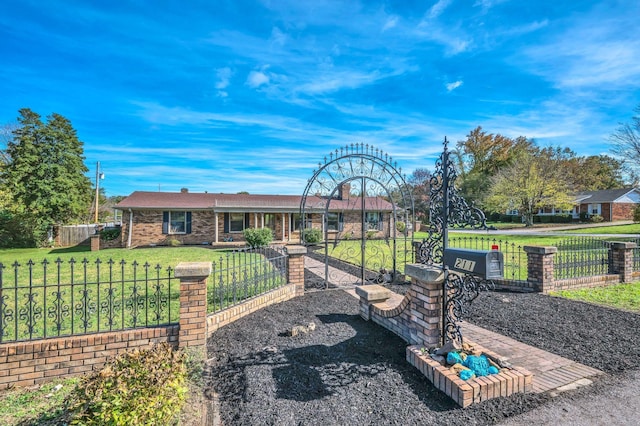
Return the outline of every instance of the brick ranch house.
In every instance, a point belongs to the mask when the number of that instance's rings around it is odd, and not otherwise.
[[[637,188],[623,188],[616,189],[582,192],[576,196],[578,218],[580,213],[586,213],[589,215],[601,215],[605,221],[609,222],[621,220],[633,220],[634,209],[640,204],[640,190]]]
[[[604,221],[609,222],[624,220],[633,220],[633,214],[634,210],[640,203],[640,190],[637,188],[622,188],[615,189],[592,191],[586,191],[576,194],[573,209],[568,211],[554,208],[550,208],[540,209],[536,214],[542,216],[565,214],[571,214],[574,220],[580,219],[580,214],[594,215],[598,215],[602,216]],[[517,214],[517,212],[509,212],[509,214]]]
[[[302,221],[300,215],[301,196],[283,195],[268,195],[193,193],[184,188],[179,192],[154,192],[136,191],[115,206],[122,214],[122,230],[119,244],[124,247],[167,245],[172,239],[184,244],[213,244],[244,241],[243,230],[247,228],[271,228],[274,233],[274,240],[285,242],[299,240]],[[325,209],[328,200],[320,197],[307,197],[307,226],[327,231],[330,236],[347,235],[358,238],[362,233],[362,198],[351,195],[348,190],[341,189],[336,198],[330,200],[328,210],[325,215]],[[373,234],[374,239],[389,236],[393,227],[393,204],[380,197],[365,197],[365,231]]]

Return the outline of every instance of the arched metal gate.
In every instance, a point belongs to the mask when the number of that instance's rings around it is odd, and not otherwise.
[[[405,263],[412,261],[412,222],[414,211],[412,194],[402,175],[402,171],[388,154],[367,144],[353,144],[336,150],[322,161],[308,182],[301,201],[300,216],[300,229],[301,241],[309,247],[310,263],[322,264],[324,270],[315,272],[321,279],[306,280],[305,289],[321,289],[393,281]]]

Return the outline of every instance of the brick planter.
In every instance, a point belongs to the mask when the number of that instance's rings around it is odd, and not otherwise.
[[[507,368],[502,368],[498,374],[473,378],[466,381],[460,379],[456,373],[432,359],[428,353],[422,353],[421,346],[407,346],[406,355],[407,361],[419,370],[435,387],[443,392],[463,408],[489,399],[509,396],[515,393],[527,393],[532,391],[532,384],[533,374],[521,367]],[[473,343],[475,348],[492,357],[499,358],[499,356]]]

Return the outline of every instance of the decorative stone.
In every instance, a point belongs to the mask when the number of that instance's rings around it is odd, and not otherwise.
[[[288,245],[290,246],[286,246],[286,250],[289,255],[303,255],[307,253],[307,249],[305,246],[297,245]]]
[[[458,342],[453,340],[450,340],[446,343],[441,348],[437,349],[435,353],[438,355],[446,355],[450,352],[455,351],[455,352],[460,351],[461,347]]]
[[[372,285],[368,285],[358,286],[355,289],[357,295],[362,299],[367,302],[377,302],[387,300],[391,295],[391,291],[383,286],[376,284]]]
[[[212,270],[212,264],[209,262],[180,262],[176,267],[174,271],[174,276],[178,278],[195,277],[193,278],[202,277],[207,277],[211,274]]]
[[[405,267],[405,275],[409,276],[412,278],[425,282],[442,282],[444,279],[444,273],[442,268],[431,265],[423,264],[406,264]]]

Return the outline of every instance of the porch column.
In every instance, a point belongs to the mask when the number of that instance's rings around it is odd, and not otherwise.
[[[259,228],[258,223],[258,213],[256,212],[254,212],[254,226],[256,229]]]
[[[214,237],[214,242],[217,243],[218,243],[219,239],[219,223],[218,225],[219,216],[218,212],[215,212],[214,215],[214,223],[215,221],[214,230],[215,228]]]
[[[285,219],[286,213],[282,213],[282,240],[283,242],[286,241],[286,236]]]

